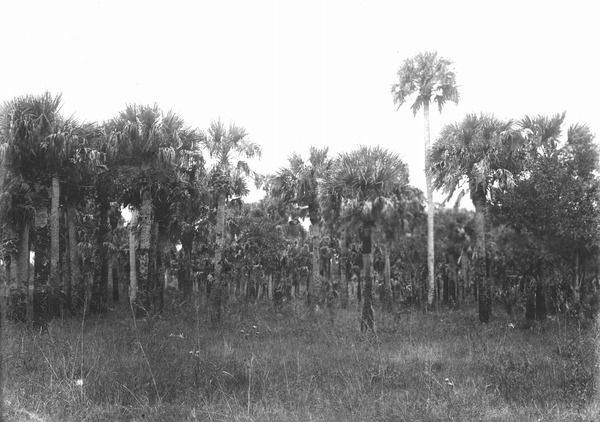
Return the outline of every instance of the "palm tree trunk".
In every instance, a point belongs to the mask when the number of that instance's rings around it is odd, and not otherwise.
[[[361,241],[362,239],[362,253],[364,277],[363,307],[361,321],[361,332],[372,330],[375,331],[374,320],[373,299],[372,260],[372,230],[370,227],[362,228]]]
[[[340,241],[340,277],[341,299],[341,305],[342,309],[347,309],[349,300],[348,288],[347,265],[347,234],[346,229],[343,229],[341,234]]]
[[[68,248],[68,256],[70,268],[71,301],[70,305],[73,312],[79,311],[83,305],[84,296],[83,285],[81,277],[81,270],[79,264],[79,254],[76,230],[76,215],[75,210],[72,205],[67,205],[67,226]]]
[[[18,287],[18,274],[17,270],[18,264],[18,251],[11,247],[8,256],[3,257],[4,259],[4,265],[6,270],[7,283],[5,289],[2,306],[3,308],[3,317],[7,317],[11,316],[11,312],[12,306],[10,298],[11,298],[11,292],[16,292]],[[13,241],[16,244],[18,238],[13,228],[10,224],[7,228],[6,239],[13,247]],[[7,263],[9,264],[7,269]]]
[[[225,238],[225,216],[226,198],[224,193],[219,193],[217,209],[216,234],[214,264],[214,269],[215,273],[210,294],[210,322],[216,322],[220,321],[221,317],[222,295],[224,284],[222,277],[222,256]]]
[[[160,261],[159,255],[161,252],[161,248],[159,245],[159,223],[153,220],[152,225],[151,242],[149,254],[150,264],[149,279],[150,291],[151,295],[150,300],[150,312],[160,312],[161,308],[162,283],[159,265]]]
[[[388,242],[385,242],[383,246],[384,260],[384,275],[383,273],[384,281],[384,301],[383,305],[385,310],[389,312],[393,312],[393,300],[391,282],[391,275],[390,252],[390,247]]]
[[[475,280],[478,285],[479,301],[479,316],[480,322],[485,323],[490,321],[492,301],[490,281],[486,274],[485,221],[485,194],[478,185],[476,193],[472,193],[475,210],[475,226],[477,234],[477,242],[476,247],[477,255],[474,264]]]
[[[67,312],[72,315],[72,279],[71,272],[70,249],[68,227],[69,227],[68,216],[66,209],[62,213],[63,227],[63,231],[65,234],[61,249],[62,255],[61,263],[63,270],[62,279],[63,283],[64,299],[62,305],[63,306],[62,311],[63,315]]]
[[[149,190],[145,190],[142,195],[142,203],[139,215],[139,223],[140,231],[138,255],[139,259],[138,290],[138,300],[136,304],[136,313],[140,316],[144,316],[148,314],[150,306],[150,288],[151,262],[150,255],[152,232],[152,202]]]
[[[29,243],[29,233],[30,227],[29,223],[25,221],[21,225],[19,236],[17,267],[17,281],[16,285],[10,292],[11,315],[14,320],[23,323],[27,323],[27,303],[29,280],[29,258],[30,254]]]
[[[183,269],[180,273],[181,277],[179,281],[179,288],[185,297],[190,297],[192,293],[192,260],[193,238],[193,230],[186,228],[181,237],[181,242],[183,253]]]
[[[167,274],[167,264],[166,260],[167,256],[166,248],[166,244],[162,230],[159,230],[158,223],[155,223],[154,228],[154,236],[156,237],[155,244],[155,250],[154,254],[156,262],[156,271],[154,276],[155,282],[154,286],[153,309],[157,312],[162,312],[164,301],[165,282]]]
[[[428,160],[430,149],[430,130],[429,107],[429,102],[425,101],[423,105],[424,117],[424,144],[426,185],[427,205],[427,256],[428,274],[427,297],[427,306],[431,307],[434,297],[435,268],[434,245],[434,214],[435,212],[433,200],[433,190],[431,180],[431,173],[428,168]]]
[[[137,299],[138,287],[136,265],[136,252],[137,238],[136,234],[137,230],[137,222],[138,210],[132,208],[131,215],[131,219],[129,225],[129,262],[130,266],[129,277],[129,299],[131,304],[135,304]]]
[[[323,287],[319,272],[320,263],[319,254],[319,247],[320,225],[317,219],[311,221],[310,232],[312,243],[313,254],[312,255],[312,274],[309,287],[308,297],[309,305],[313,308],[319,306],[322,301],[322,294]]]
[[[102,196],[98,205],[96,242],[94,272],[90,305],[90,312],[99,314],[107,312],[108,298],[108,249],[105,244],[109,228],[108,219],[108,215],[109,205],[107,200]]]
[[[50,272],[50,265],[48,257],[50,242],[50,237],[48,223],[48,214],[46,209],[43,207],[36,211],[35,248],[34,279],[33,306],[33,321],[34,327],[45,329],[48,321],[48,287]]]
[[[112,251],[108,250],[107,253],[107,305],[110,309],[113,305],[114,292],[113,294],[114,287],[113,261],[114,257]]]
[[[52,179],[51,204],[50,223],[50,280],[48,292],[48,314],[50,319],[60,317],[62,307],[61,302],[60,272],[59,265],[60,255],[59,238],[60,218],[59,211],[60,185],[58,177],[55,175]]]

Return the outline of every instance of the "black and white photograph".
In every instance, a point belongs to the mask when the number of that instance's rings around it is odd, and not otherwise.
[[[407,421],[426,422],[591,422],[600,420],[600,146],[600,63],[598,9],[592,1],[528,1],[200,0],[20,0],[0,5],[1,70],[0,75],[0,421],[13,422],[280,422],[343,422]]]

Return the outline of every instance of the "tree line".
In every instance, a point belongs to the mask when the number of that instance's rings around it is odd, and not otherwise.
[[[117,300],[129,302],[137,317],[162,312],[168,280],[176,279],[181,298],[191,298],[200,286],[206,294],[208,319],[215,324],[222,319],[230,301],[272,298],[275,307],[303,295],[310,310],[348,308],[353,290],[361,307],[361,330],[375,330],[374,305],[378,297],[385,312],[395,312],[399,302],[459,306],[471,298],[479,302],[479,320],[490,321],[494,300],[511,313],[522,303],[528,319],[544,319],[547,312],[572,311],[583,317],[594,304],[599,272],[599,204],[598,147],[587,125],[564,127],[565,113],[505,120],[491,114],[467,115],[462,121],[445,126],[431,146],[426,144],[428,195],[410,185],[407,166],[396,153],[372,144],[330,157],[328,148],[311,147],[308,158],[293,153],[286,166],[269,176],[252,171],[247,160],[261,155],[261,147],[250,140],[246,129],[214,120],[207,130],[191,129],[178,114],[152,106],[131,105],[102,124],[82,122],[60,115],[61,97],[47,93],[37,96],[22,96],[5,103],[1,110],[0,155],[2,193],[0,198],[3,313],[10,318],[44,329],[49,321],[63,315],[107,312]],[[413,110],[425,109],[426,123],[430,102],[459,101],[450,64],[431,53],[406,61],[391,92],[401,106],[412,92],[419,92]],[[432,189],[444,190],[449,198],[469,194],[475,212],[432,204]],[[257,204],[243,204],[251,182],[264,189],[266,197]],[[132,210],[129,223],[121,216],[124,208]],[[306,219],[311,223],[307,233],[302,223]],[[439,79],[426,76],[433,68]]]

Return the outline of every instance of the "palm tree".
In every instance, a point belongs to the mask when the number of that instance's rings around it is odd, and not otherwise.
[[[250,141],[244,128],[231,124],[227,130],[224,124],[219,120],[212,122],[207,136],[203,139],[203,143],[214,163],[211,172],[211,182],[217,206],[216,225],[216,234],[214,258],[214,280],[210,293],[210,317],[213,322],[219,321],[221,317],[222,295],[225,291],[225,282],[222,277],[222,259],[225,243],[225,224],[227,200],[235,195],[243,196],[248,193],[246,182],[246,176],[252,176],[257,184],[261,184],[261,177],[250,169],[247,162],[243,160],[261,156],[262,151],[259,145]]]
[[[77,141],[77,125],[74,121],[63,119],[59,112],[61,105],[61,95],[53,96],[47,92],[42,95],[18,97],[5,105],[2,115],[2,131],[4,158],[13,174],[21,175],[30,184],[45,184],[48,179],[52,179],[49,197],[51,198],[50,221],[50,267],[48,289],[48,302],[50,317],[59,316],[61,308],[60,291],[59,248],[59,226],[60,170],[70,156],[72,143]]]
[[[121,180],[125,180],[127,184],[123,200],[125,206],[131,205],[137,212],[137,229],[139,236],[137,247],[138,269],[137,280],[131,280],[131,286],[138,286],[139,292],[129,291],[136,296],[131,298],[139,314],[146,314],[158,306],[161,299],[156,270],[158,226],[153,209],[154,196],[161,186],[178,177],[177,170],[181,157],[180,151],[190,137],[195,137],[196,133],[186,127],[182,118],[171,111],[164,113],[156,105],[150,106],[130,105],[116,117],[106,124],[107,137],[104,147],[109,163],[117,167]],[[109,200],[105,198],[103,203],[108,204]],[[137,252],[131,249],[129,254]]]
[[[311,146],[308,161],[303,160],[299,154],[294,153],[289,159],[289,166],[278,171],[272,181],[270,194],[286,203],[295,205],[300,218],[308,216],[311,224],[310,229],[310,235],[312,243],[312,274],[307,297],[309,306],[322,304],[324,297],[324,290],[319,273],[320,260],[319,255],[320,231],[321,216],[320,205],[318,197],[319,183],[327,174],[333,162],[328,156],[328,148],[319,149]]]
[[[342,217],[348,226],[357,228],[362,244],[362,248],[364,279],[364,298],[361,322],[361,331],[374,330],[374,314],[372,304],[372,255],[373,231],[377,224],[381,223],[382,218],[392,212],[393,205],[391,199],[394,188],[408,183],[408,168],[397,155],[379,147],[363,147],[348,153],[341,153],[322,183],[321,192],[321,197],[343,197],[342,210]]]
[[[394,102],[399,109],[409,98],[414,96],[414,101],[411,107],[415,116],[422,106],[424,118],[424,138],[425,162],[429,154],[430,140],[429,106],[432,101],[437,103],[440,114],[447,100],[458,104],[459,94],[456,83],[456,77],[454,72],[451,68],[452,64],[450,60],[438,57],[437,52],[424,52],[406,60],[397,72],[399,81],[391,87]],[[432,305],[434,294],[434,215],[433,192],[430,172],[425,168],[426,180],[426,187],[428,214],[427,232],[428,290],[428,306]]]
[[[479,302],[479,317],[481,322],[488,322],[491,315],[491,287],[485,269],[486,247],[485,217],[489,198],[492,189],[495,185],[503,189],[510,187],[513,183],[512,173],[515,169],[519,152],[518,147],[523,144],[526,134],[514,128],[512,121],[503,121],[491,115],[468,115],[461,123],[446,125],[432,149],[429,164],[434,178],[433,185],[437,190],[443,188],[448,194],[448,200],[460,186],[466,182],[475,210],[476,245],[475,266],[475,279],[478,284]]]

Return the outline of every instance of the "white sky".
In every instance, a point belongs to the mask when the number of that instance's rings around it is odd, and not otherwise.
[[[552,114],[566,110],[568,123],[586,123],[598,134],[598,112],[595,102],[600,97],[598,40],[600,35],[595,2],[519,1],[488,2],[444,1],[224,1],[34,1],[6,1],[0,12],[0,38],[3,42],[0,102],[22,94],[63,93],[63,113],[99,123],[114,116],[129,103],[157,103],[161,108],[178,112],[190,126],[206,129],[215,117],[246,127],[252,140],[262,145],[264,153],[254,170],[268,174],[287,164],[287,157],[295,151],[307,156],[309,145],[328,146],[333,154],[364,144],[377,144],[399,153],[410,166],[412,184],[424,189],[422,115],[413,116],[408,104],[396,112],[390,90],[403,59],[429,49],[454,61],[462,98],[459,107],[449,104],[441,115],[432,109],[432,142],[443,124],[459,121],[468,113],[492,112],[500,117],[519,118],[526,114]],[[255,193],[248,200],[262,196]]]

